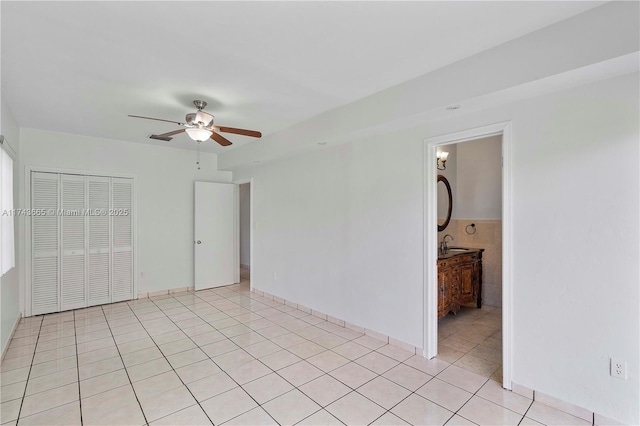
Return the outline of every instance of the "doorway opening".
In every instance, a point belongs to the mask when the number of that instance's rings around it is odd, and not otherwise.
[[[509,152],[510,136],[510,122],[493,125],[425,140],[426,173],[425,178],[425,358],[436,357],[472,372],[502,382],[504,388],[511,389],[511,319],[512,315],[511,290],[511,236]],[[447,160],[443,168],[441,152],[448,152]]]
[[[239,250],[238,256],[239,262],[239,281],[240,285],[247,286],[250,290],[251,286],[251,249],[252,235],[251,204],[252,200],[251,193],[251,182],[246,182],[238,184],[238,212],[239,234],[239,242],[238,246]]]
[[[448,152],[446,164],[438,169],[438,240],[440,249],[438,255],[438,283],[439,287],[438,314],[438,358],[485,377],[502,380],[502,270],[501,230],[502,226],[501,165],[502,134],[489,137],[440,146],[437,153]]]

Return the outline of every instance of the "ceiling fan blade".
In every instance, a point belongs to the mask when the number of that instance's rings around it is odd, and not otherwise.
[[[213,133],[212,131],[211,139],[215,140],[218,143],[222,146],[227,146],[232,145],[232,142],[222,136],[214,131]]]
[[[216,126],[217,129],[222,132],[231,133],[248,136],[259,138],[262,136],[261,132],[250,130],[241,129],[228,127]]]
[[[128,117],[145,119],[159,121],[167,122],[179,125],[184,125],[184,123],[182,123],[170,120],[161,119],[149,117],[133,115],[128,115]]]
[[[154,136],[161,137],[170,137],[186,131],[186,129],[181,129],[177,130],[161,134]]]

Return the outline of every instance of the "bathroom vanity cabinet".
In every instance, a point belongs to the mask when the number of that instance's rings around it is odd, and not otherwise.
[[[474,249],[452,248],[445,254],[441,254],[438,259],[438,318],[445,316],[450,312],[457,313],[461,305],[468,303],[475,302],[480,309],[482,302],[481,296],[482,292],[482,253],[485,249]]]

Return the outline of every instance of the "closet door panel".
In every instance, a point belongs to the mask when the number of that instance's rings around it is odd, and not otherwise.
[[[111,269],[110,244],[111,226],[108,214],[110,206],[110,178],[87,176],[89,214],[88,219],[88,248],[89,252],[88,259],[88,305],[111,303]]]
[[[31,218],[32,246],[32,314],[35,315],[58,311],[59,307],[59,233],[59,218],[55,213],[59,207],[59,175],[55,174],[32,172],[31,177],[31,204],[34,214]]]
[[[60,218],[61,222],[62,251],[61,262],[61,310],[74,309],[87,306],[86,287],[86,262],[85,258],[86,246],[86,234],[84,213],[86,202],[86,180],[84,176],[72,175],[61,175],[61,206],[63,214]]]
[[[134,298],[133,289],[133,179],[112,178],[112,248],[113,252],[112,271],[113,280],[112,289],[112,302],[127,300]]]

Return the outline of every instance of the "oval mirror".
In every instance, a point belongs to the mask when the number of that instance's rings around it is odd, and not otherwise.
[[[437,175],[437,192],[438,232],[443,232],[451,220],[452,210],[452,192],[450,184],[444,175]]]

